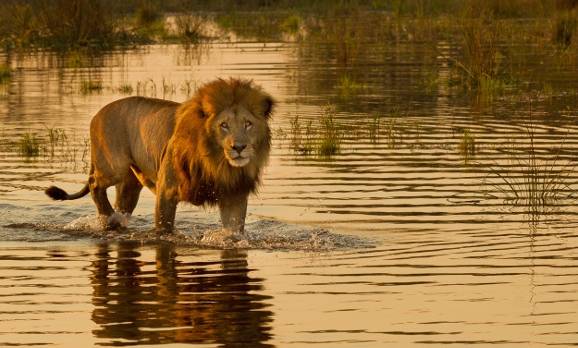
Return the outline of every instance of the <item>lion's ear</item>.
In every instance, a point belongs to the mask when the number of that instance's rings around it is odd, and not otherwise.
[[[269,119],[270,118],[276,103],[272,97],[268,96],[266,96],[263,101],[263,117],[264,115],[265,119]]]

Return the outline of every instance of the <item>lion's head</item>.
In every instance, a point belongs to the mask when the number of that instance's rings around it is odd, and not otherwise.
[[[180,178],[183,195],[200,195],[196,190],[201,186],[212,186],[217,195],[219,191],[235,191],[244,188],[252,192],[259,180],[260,171],[267,161],[269,156],[271,136],[268,124],[274,105],[273,98],[250,80],[230,79],[219,79],[202,86],[192,99],[182,104],[177,111],[177,122],[174,135],[176,144],[175,161]]]

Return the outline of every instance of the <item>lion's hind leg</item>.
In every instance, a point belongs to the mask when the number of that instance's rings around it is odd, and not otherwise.
[[[89,179],[89,186],[90,192],[97,209],[103,228],[107,230],[112,230],[121,226],[122,222],[117,218],[108,198],[106,191],[108,187],[116,185],[119,180],[110,177],[102,174],[99,170],[92,170]]]
[[[138,202],[140,193],[143,187],[143,186],[133,172],[130,169],[127,174],[120,183],[116,185],[116,198],[115,207],[117,211],[125,215],[130,215],[134,210]]]
[[[108,199],[107,195],[106,190],[108,186],[103,185],[93,178],[95,177],[90,177],[89,181],[90,191],[93,200],[96,206],[99,215],[102,220],[103,226],[106,229],[113,229],[117,226],[114,226],[108,222],[109,218],[114,212],[114,211]]]

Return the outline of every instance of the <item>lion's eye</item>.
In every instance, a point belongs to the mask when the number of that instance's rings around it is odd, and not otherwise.
[[[222,122],[220,125],[221,129],[226,130],[230,129],[229,128],[229,126],[226,122]]]
[[[249,129],[252,128],[252,122],[248,121],[245,121],[245,129]]]

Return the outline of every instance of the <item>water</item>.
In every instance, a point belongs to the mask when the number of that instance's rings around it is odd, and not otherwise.
[[[0,278],[0,346],[54,345],[58,346],[192,344],[202,347],[299,347],[470,346],[574,346],[578,344],[577,257],[575,192],[576,114],[575,69],[546,69],[553,57],[524,49],[526,75],[544,74],[554,89],[553,95],[533,97],[509,95],[486,99],[467,96],[442,83],[431,89],[424,82],[433,70],[440,80],[448,76],[447,53],[456,50],[457,43],[439,42],[436,47],[418,43],[378,44],[353,64],[345,66],[332,58],[333,45],[247,42],[217,43],[195,48],[172,45],[108,52],[80,65],[50,53],[5,57],[16,71],[0,97]],[[178,235],[156,243],[150,232],[153,222],[154,196],[145,190],[127,230],[118,235],[95,230],[94,208],[89,198],[68,202],[52,203],[41,191],[55,182],[71,192],[80,188],[86,179],[88,122],[93,114],[108,102],[123,97],[118,87],[129,83],[135,93],[183,101],[195,86],[218,76],[252,77],[280,102],[272,123],[274,134],[273,154],[259,194],[250,200],[247,238],[232,243],[219,234],[217,212],[184,205],[177,214]],[[308,122],[316,135],[328,103],[334,107],[336,123],[344,130],[340,152],[329,159],[292,150],[291,121],[299,115],[302,141]],[[28,158],[18,153],[16,145],[24,133],[35,133],[42,143],[39,156]],[[62,128],[67,136],[52,147],[45,142],[49,128]],[[531,184],[546,191],[551,199],[527,198],[524,191]],[[80,93],[82,81],[99,81],[104,88],[96,93]],[[460,151],[467,133],[474,138],[475,152]],[[339,87],[344,75],[361,85],[351,91]],[[532,181],[532,167],[545,174]],[[379,126],[371,130],[378,115]]]

